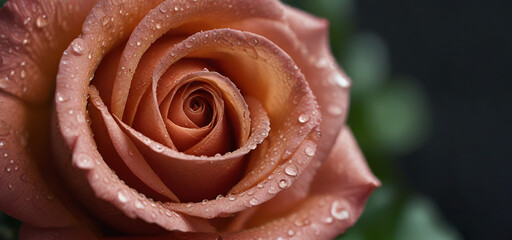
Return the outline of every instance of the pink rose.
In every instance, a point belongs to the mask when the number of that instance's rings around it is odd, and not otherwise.
[[[20,230],[20,239],[280,239],[330,239],[342,233],[358,219],[369,195],[380,183],[370,172],[351,132],[344,124],[347,112],[350,80],[338,66],[330,53],[327,37],[327,22],[272,0],[98,0],[12,0],[5,4],[0,13],[0,170],[0,210],[24,222]]]

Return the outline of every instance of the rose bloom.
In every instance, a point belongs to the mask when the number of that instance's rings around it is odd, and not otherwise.
[[[356,222],[370,193],[381,184],[370,171],[349,128],[344,125],[348,110],[350,80],[336,63],[329,50],[327,22],[273,0],[11,0],[0,11],[0,210],[22,221],[19,239],[333,239]]]

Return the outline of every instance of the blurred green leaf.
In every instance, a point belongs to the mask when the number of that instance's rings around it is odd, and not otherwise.
[[[385,45],[381,38],[376,35],[368,33],[363,33],[349,39],[346,53],[343,55],[341,63],[347,73],[353,81],[353,86],[351,90],[351,94],[353,99],[365,98],[370,95],[376,92],[389,75],[389,56]]]
[[[398,78],[388,82],[379,92],[367,96],[368,102],[364,110],[364,118],[368,125],[368,131],[372,133],[373,137],[378,145],[393,156],[405,154],[417,148],[423,141],[430,127],[429,112],[427,102],[422,88],[414,80],[405,78]]]
[[[422,197],[413,197],[404,207],[403,212],[397,226],[397,233],[394,238],[397,240],[408,240],[412,239],[419,240],[457,240],[462,239],[455,230],[451,229],[447,223],[443,220],[434,204],[426,198]]]

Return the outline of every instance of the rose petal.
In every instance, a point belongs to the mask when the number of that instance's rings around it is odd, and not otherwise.
[[[250,0],[241,0],[232,2],[224,0],[192,1],[181,2],[173,0],[169,0],[164,2],[147,14],[136,29],[132,33],[121,59],[113,90],[116,94],[112,95],[112,111],[114,115],[122,117],[130,88],[130,80],[133,76],[136,67],[144,53],[154,41],[170,30],[174,29],[189,23],[194,23],[195,25],[204,26],[198,28],[211,29],[207,27],[213,22],[208,19],[216,19],[215,22],[220,23],[226,23],[238,20],[259,17],[276,19],[280,17],[281,9],[277,6],[279,2],[271,0],[261,0],[257,2]],[[188,34],[196,32],[197,28],[187,28]],[[183,30],[176,29],[173,33],[176,34],[183,33]],[[195,21],[200,21],[203,20],[200,24]]]
[[[76,201],[83,203],[87,210],[102,220],[97,222],[102,222],[111,227],[127,233],[139,233],[158,232],[163,230],[150,223],[154,222],[158,225],[168,230],[193,231],[211,231],[207,223],[193,219],[189,219],[165,209],[157,205],[146,206],[144,210],[137,208],[138,202],[147,201],[120,181],[102,160],[98,152],[85,119],[86,99],[89,80],[102,57],[116,44],[122,42],[140,20],[158,1],[144,1],[119,2],[101,1],[93,9],[85,22],[81,38],[75,39],[66,52],[71,54],[65,55],[61,61],[57,78],[56,101],[56,118],[60,128],[54,130],[53,141],[67,147],[54,148],[57,170],[62,173],[66,184],[70,186],[74,194],[81,197]],[[105,26],[102,21],[106,16],[115,17],[113,22],[108,17]],[[129,218],[139,217],[145,221],[133,220]],[[71,154],[73,161],[68,161]],[[104,184],[106,180],[111,184]]]
[[[48,117],[47,108],[39,109],[27,106],[14,97],[2,92],[0,96],[1,113],[0,120],[0,208],[3,212],[32,225],[42,227],[58,227],[73,224],[75,220],[62,205],[56,197],[49,181],[52,175],[51,170],[45,167],[51,157],[49,143],[45,138],[48,134]],[[41,119],[38,121],[30,121],[33,119]]]
[[[109,124],[107,128],[106,125],[103,121],[108,121],[115,123],[115,120],[111,118],[105,105],[100,100],[97,90],[91,85],[89,92],[93,108],[91,108],[90,114],[92,118],[96,120],[92,124],[103,126],[102,131],[92,131],[100,135],[105,129],[109,135],[104,134],[96,137],[97,141],[111,140],[111,143],[115,149],[119,157],[115,159],[108,159],[110,167],[116,170],[120,170],[123,167],[114,168],[113,164],[120,165],[116,161],[122,160],[133,175],[122,179],[126,181],[133,179],[137,179],[143,182],[149,188],[173,201],[179,202],[178,198],[167,187],[146,162],[134,144],[119,128],[116,124]],[[128,186],[134,187],[129,181]],[[97,144],[101,146],[106,144]]]
[[[80,33],[80,28],[87,14],[96,2],[95,0],[72,0],[68,1],[50,0],[14,0],[6,3],[0,11],[0,88],[24,101],[37,105],[47,103],[53,91],[55,76],[58,68],[58,62],[62,53],[73,39]]]
[[[222,154],[233,149],[236,140],[236,147],[240,147],[246,142],[249,135],[250,123],[249,112],[245,102],[237,87],[227,78],[215,72],[200,71],[195,73],[188,74],[178,81],[176,88],[184,84],[193,83],[200,87],[202,84],[204,89],[209,91],[213,97],[215,111],[212,118],[217,120],[206,127],[211,130],[205,137],[183,152],[194,155],[203,155],[212,156],[218,153]],[[164,108],[161,114],[173,114],[169,120],[177,120],[175,115],[183,115],[179,113],[167,112],[165,102],[173,101],[169,109],[176,108],[182,109],[182,107],[173,106],[172,104],[183,105],[183,101],[178,100],[172,101],[172,99],[181,97],[171,94],[162,101],[161,109]],[[179,129],[170,123],[166,123],[170,134],[175,134],[174,139],[179,142],[183,137],[172,131]],[[196,88],[187,88],[188,91]],[[188,134],[186,129],[184,133]]]
[[[370,171],[349,128],[344,128],[338,136],[334,147],[321,167],[320,167],[306,198],[297,204],[293,204],[291,211],[283,212],[279,208],[283,202],[269,202],[261,206],[250,214],[250,218],[237,218],[230,230],[235,231],[253,226],[259,226],[275,219],[279,222],[284,216],[296,226],[287,226],[297,234],[303,225],[311,225],[309,229],[302,230],[303,234],[312,233],[318,233],[325,237],[309,235],[309,238],[322,239],[330,239],[342,233],[349,227],[355,223],[362,211],[367,198],[372,191],[381,184]],[[314,227],[315,219],[322,224]],[[328,226],[332,224],[338,224],[337,227]],[[309,224],[304,223],[309,220]],[[305,209],[300,211],[296,209]]]
[[[312,162],[317,165],[324,161],[346,119],[348,111],[350,79],[337,64],[330,51],[328,39],[328,22],[288,6],[282,5],[284,16],[277,21],[269,19],[253,19],[232,23],[226,26],[235,29],[241,29],[265,36],[288,53],[304,74],[320,106],[322,121],[320,125],[321,135],[316,153]],[[316,168],[308,167],[306,176],[301,176],[299,184],[294,184],[293,189],[289,189],[279,198],[287,199],[288,204],[279,210],[286,211],[286,206],[292,206],[298,201],[305,197],[308,192],[313,177],[316,173]]]
[[[76,222],[53,193],[66,191],[48,186],[54,186],[55,175],[49,169],[48,162],[51,158],[47,130],[50,107],[48,100],[54,85],[54,78],[61,53],[73,38],[77,36],[82,22],[95,1],[42,1],[14,0],[6,3],[0,11],[0,110],[2,114],[0,118],[0,150],[0,169],[5,170],[1,181],[0,209],[10,215],[35,226],[46,227],[59,227]]]
[[[373,175],[369,169],[349,129],[345,128],[339,135],[332,152],[329,155],[323,166],[319,168],[318,174],[314,181],[311,194],[297,205],[289,212],[276,217],[264,218],[268,216],[257,215],[256,218],[252,218],[250,223],[240,226],[240,231],[204,234],[190,233],[175,233],[157,237],[143,238],[152,240],[169,239],[252,239],[275,239],[280,237],[284,239],[333,239],[354,224],[361,214],[368,196],[380,183]],[[111,240],[130,240],[143,239],[136,237],[129,237],[125,238],[111,238]]]
[[[243,162],[243,156],[250,151],[249,145],[255,145],[264,138],[261,133],[267,134],[269,129],[263,126],[268,126],[268,119],[260,104],[255,99],[247,98],[250,110],[254,115],[251,122],[254,132],[259,134],[252,135],[244,146],[231,153],[220,156],[208,157],[202,157],[181,153],[165,147],[144,136],[122,122],[120,125],[131,137],[147,161],[168,186],[180,197],[180,200],[191,198],[196,198],[200,200],[205,198],[210,199],[214,198],[220,193],[227,192],[232,185],[240,176],[242,172]],[[262,126],[257,129],[257,125]]]

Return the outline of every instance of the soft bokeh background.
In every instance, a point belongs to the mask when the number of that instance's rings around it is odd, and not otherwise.
[[[353,240],[384,240],[389,239],[410,240],[512,239],[512,228],[510,199],[512,187],[507,183],[511,170],[511,123],[510,104],[511,78],[506,76],[505,69],[510,69],[512,52],[510,33],[510,1],[495,1],[486,4],[482,1],[442,0],[391,0],[385,1],[363,0],[284,0],[284,2],[329,20],[332,50],[338,61],[353,80],[350,115],[348,121],[372,169],[384,185],[370,197],[365,211],[358,223],[339,239]],[[15,239],[19,222],[0,213],[0,239]]]

